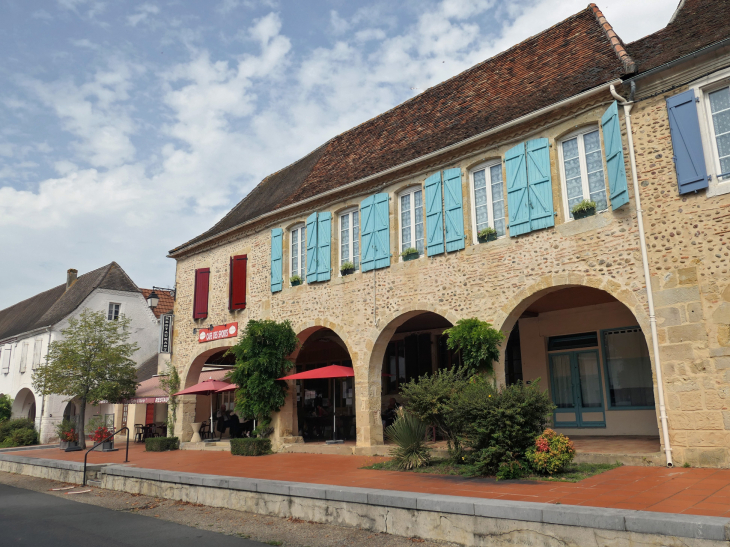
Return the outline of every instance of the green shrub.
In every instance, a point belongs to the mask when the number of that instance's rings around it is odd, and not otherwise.
[[[267,438],[244,438],[240,439],[230,439],[231,455],[248,456],[257,456],[269,454],[272,452],[271,445],[271,440]]]
[[[397,448],[393,448],[390,453],[399,469],[404,470],[423,467],[430,463],[430,450],[425,443],[427,425],[413,415],[401,409],[395,422],[385,429],[385,437],[397,444]]]
[[[179,450],[179,439],[176,437],[153,437],[145,439],[145,447],[147,452],[158,452],[172,450]]]
[[[437,428],[447,441],[450,454],[454,460],[461,460],[461,446],[459,441],[462,424],[454,422],[453,409],[455,400],[469,384],[469,378],[465,372],[457,369],[441,369],[431,375],[425,375],[402,386],[401,392],[405,399],[408,411],[424,422]]]
[[[537,473],[545,475],[552,475],[563,470],[574,459],[575,451],[573,444],[567,436],[558,433],[548,428],[539,436],[535,440],[533,446],[528,449],[526,455],[531,466]]]
[[[13,400],[7,395],[0,395],[0,423],[10,419],[12,412],[12,404]]]
[[[452,421],[460,425],[463,444],[471,450],[464,459],[475,466],[482,475],[498,475],[503,464],[510,468],[501,470],[502,478],[507,474],[513,477],[519,468],[526,468],[525,456],[528,449],[534,445],[536,437],[544,431],[552,414],[554,407],[547,393],[540,391],[537,380],[530,385],[520,382],[498,390],[484,377],[476,376],[471,378],[468,387],[454,400]]]
[[[16,419],[8,420],[0,424],[0,443],[11,437],[12,433],[17,430],[27,429],[34,430],[36,426],[32,420],[25,418]]]
[[[491,374],[493,370],[493,362],[498,361],[500,354],[500,346],[505,337],[501,331],[492,327],[490,323],[474,318],[460,319],[453,327],[445,330],[444,334],[448,336],[447,341],[448,348],[459,353],[463,367],[471,373],[478,372],[485,372]]]
[[[26,446],[38,444],[38,435],[35,429],[25,428],[14,430],[6,440],[10,440],[13,446]]]

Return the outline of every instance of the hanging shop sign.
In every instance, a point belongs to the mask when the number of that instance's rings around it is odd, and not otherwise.
[[[238,325],[237,321],[232,323],[228,323],[224,325],[215,326],[212,328],[206,328],[198,329],[198,339],[199,343],[209,342],[221,339],[232,338],[238,336]]]
[[[161,317],[160,349],[159,350],[160,353],[171,353],[172,330],[173,322],[173,314],[166,314]]]

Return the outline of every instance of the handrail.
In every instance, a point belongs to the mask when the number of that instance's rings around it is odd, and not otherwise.
[[[102,444],[115,436],[125,430],[126,430],[126,447],[125,462],[123,463],[128,463],[129,437],[129,429],[126,425],[119,430],[112,433],[108,436],[103,439],[86,451],[84,459],[84,465],[82,486],[86,486],[86,481],[87,459],[89,452],[93,450]]]

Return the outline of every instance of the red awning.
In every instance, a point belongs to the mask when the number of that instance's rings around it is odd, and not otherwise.
[[[204,381],[178,392],[173,395],[177,396],[179,395],[200,394],[208,394],[216,392],[230,385],[230,383],[210,379],[205,381]]]
[[[239,388],[237,384],[230,384],[225,387],[221,389],[218,390],[217,393],[221,393],[230,391],[234,391]]]
[[[338,365],[331,365],[279,378],[281,380],[292,380],[315,379],[337,378],[348,377],[354,377],[354,371],[351,367],[347,367]]]

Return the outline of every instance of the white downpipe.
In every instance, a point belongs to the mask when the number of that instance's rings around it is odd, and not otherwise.
[[[613,97],[618,100],[623,107],[624,111],[629,148],[630,162],[631,166],[638,227],[639,231],[640,244],[647,295],[654,360],[660,411],[660,418],[665,448],[667,467],[673,467],[672,451],[669,439],[662,372],[659,348],[655,312],[648,257],[643,220],[643,212],[641,204],[630,115],[633,104],[619,95],[612,84],[610,90]]]

